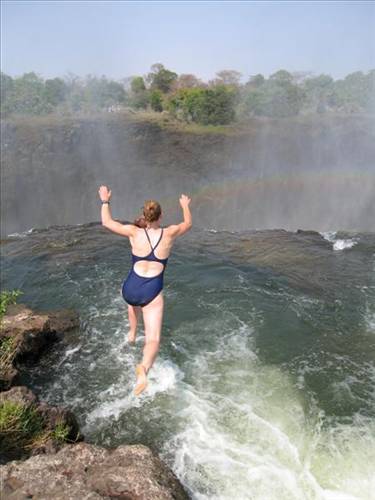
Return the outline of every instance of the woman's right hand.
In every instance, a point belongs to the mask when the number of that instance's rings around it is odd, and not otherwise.
[[[179,201],[182,208],[187,207],[191,201],[191,198],[190,198],[184,194],[181,194]]]
[[[100,198],[102,202],[105,201],[109,201],[111,197],[111,191],[107,186],[103,185],[101,185],[98,191],[99,195]]]

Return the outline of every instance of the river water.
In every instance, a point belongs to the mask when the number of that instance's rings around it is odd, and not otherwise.
[[[375,499],[375,233],[302,233],[279,230],[228,232],[195,229],[176,242],[165,276],[165,313],[160,354],[150,373],[149,389],[140,397],[134,397],[135,368],[141,354],[145,334],[141,326],[135,346],[129,346],[126,340],[128,325],[121,287],[130,265],[129,242],[95,223],[75,226],[56,226],[9,236],[1,245],[2,288],[23,290],[18,301],[40,310],[70,307],[80,312],[81,328],[70,332],[21,378],[50,404],[65,404],[74,411],[88,442],[111,447],[125,443],[142,443],[151,447],[169,464],[194,499],[299,499]]]

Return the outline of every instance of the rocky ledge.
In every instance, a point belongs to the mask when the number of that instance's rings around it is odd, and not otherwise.
[[[48,346],[62,337],[65,331],[79,326],[79,319],[76,312],[69,310],[38,313],[21,304],[9,306],[1,322],[0,337],[0,451],[0,492],[0,498],[18,500],[32,498],[40,500],[112,499],[133,500],[184,500],[189,498],[182,485],[172,471],[148,448],[142,445],[122,445],[114,449],[108,449],[83,442],[84,437],[80,432],[76,418],[68,408],[51,406],[39,400],[26,386],[15,386],[19,368],[25,369],[25,362],[35,362]]]
[[[0,467],[0,474],[2,478],[2,489],[0,497],[15,500],[30,498],[36,498],[40,500],[97,499],[148,500],[184,500],[189,498],[173,472],[165,466],[161,460],[152,453],[150,449],[142,445],[123,445],[111,450],[85,443],[80,443],[73,445],[67,445],[55,454],[34,456],[23,462],[15,461]]]
[[[17,384],[17,377],[19,373],[19,367],[25,362],[35,362],[46,348],[56,341],[61,339],[65,331],[79,326],[79,316],[75,311],[68,309],[46,312],[36,312],[22,304],[13,304],[8,306],[7,311],[1,322],[0,335],[0,390],[5,390]]]
[[[85,437],[80,433],[78,423],[74,415],[68,408],[51,406],[45,402],[40,402],[35,394],[25,386],[16,386],[7,391],[0,393],[0,446],[1,452],[0,463],[4,463],[10,460],[26,458],[31,455],[50,453],[55,453],[68,442],[82,441]]]

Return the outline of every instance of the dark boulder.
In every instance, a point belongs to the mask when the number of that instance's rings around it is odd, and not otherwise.
[[[8,306],[6,313],[1,321],[0,336],[0,390],[5,390],[17,383],[18,366],[25,362],[35,362],[46,348],[63,337],[63,332],[79,326],[79,315],[73,310],[67,309],[58,311],[36,312],[22,304],[14,304]]]

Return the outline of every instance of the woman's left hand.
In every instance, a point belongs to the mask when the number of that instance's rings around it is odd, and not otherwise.
[[[109,201],[111,197],[111,190],[109,190],[107,186],[101,185],[98,191],[101,201]]]

